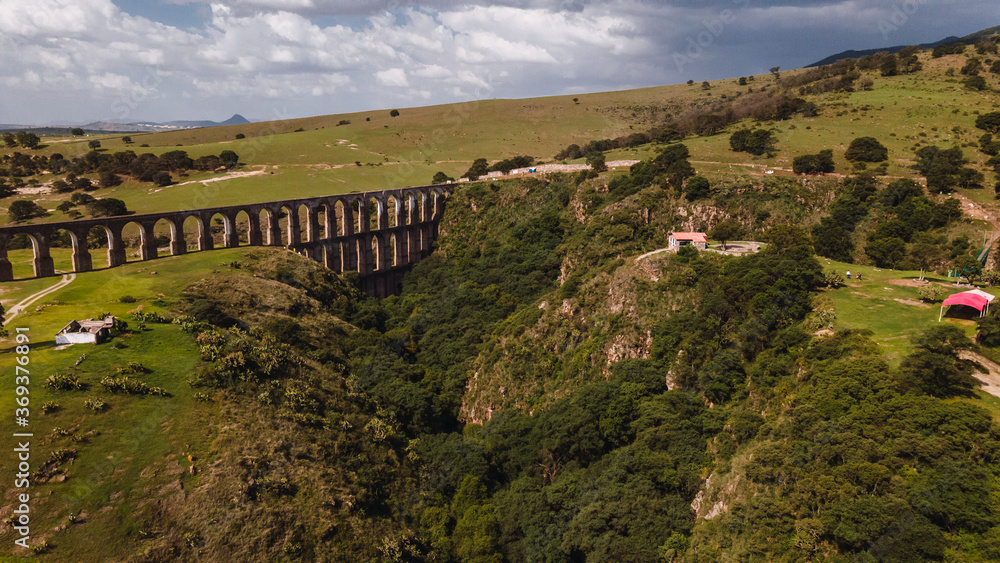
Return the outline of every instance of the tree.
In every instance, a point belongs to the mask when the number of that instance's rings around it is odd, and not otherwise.
[[[975,122],[975,126],[978,128],[993,134],[1000,134],[1000,112],[990,112],[978,116]]]
[[[239,161],[239,156],[234,151],[230,150],[223,150],[219,155],[219,159],[222,164],[228,168],[232,168],[237,166]]]
[[[40,142],[40,138],[35,134],[30,132],[20,131],[16,135],[17,143],[24,148],[33,149],[37,147]]]
[[[78,177],[73,180],[72,185],[74,190],[78,190],[89,191],[94,189],[92,182],[89,178],[83,177]]]
[[[899,262],[905,254],[906,243],[899,237],[886,237],[870,239],[864,249],[866,254],[875,262],[876,266],[883,268],[896,268]]]
[[[913,338],[914,352],[902,360],[900,367],[901,379],[906,387],[932,396],[943,397],[965,394],[970,394],[971,390],[979,386],[979,382],[972,374],[975,364],[958,356],[960,351],[970,349],[973,345],[961,328],[952,325],[942,324],[927,329]]]
[[[890,55],[885,58],[882,64],[880,70],[882,76],[887,77],[895,76],[897,73],[897,61],[896,56]]]
[[[76,136],[83,136],[85,133],[83,129],[78,127],[71,129],[71,135]]]
[[[765,240],[770,243],[766,250],[779,254],[796,247],[803,246],[811,249],[812,243],[808,233],[800,227],[786,224],[779,224],[769,229],[765,235]]]
[[[124,136],[123,135],[122,140],[125,144],[132,144],[133,142],[131,137],[129,136]]]
[[[46,210],[33,201],[29,200],[16,200],[11,203],[8,209],[8,214],[13,222],[21,221],[29,219],[36,216],[42,216]]]
[[[713,227],[708,233],[709,237],[722,243],[723,250],[727,249],[726,243],[737,238],[740,234],[742,230],[740,224],[733,219],[726,219]]]
[[[781,79],[780,78],[780,66],[774,66],[769,69],[769,70],[775,78],[777,80]]]
[[[109,171],[104,171],[99,174],[98,185],[103,188],[109,188],[117,185],[121,183],[121,179],[113,172]]]
[[[463,176],[464,177],[474,181],[488,172],[488,161],[484,158],[477,158]]]
[[[608,170],[606,163],[605,157],[603,153],[595,153],[588,156],[587,160],[587,164],[590,165],[591,169],[596,172],[602,172]]]
[[[92,140],[88,142],[88,146],[91,150],[95,150],[101,147],[101,142],[98,140]]]
[[[953,265],[956,271],[957,276],[968,278],[969,283],[973,284],[978,280],[982,273],[982,264],[973,256],[968,254],[964,254],[959,256],[954,260]]]
[[[116,216],[129,214],[126,205],[122,200],[114,198],[104,198],[95,200],[87,205],[88,212],[95,218]]]
[[[442,171],[438,171],[433,178],[432,183],[437,184],[447,183],[455,180],[446,174]]]
[[[161,171],[155,173],[152,177],[152,181],[155,185],[160,186],[167,186],[172,183],[172,179],[169,173],[165,171]]]
[[[733,133],[730,138],[730,145],[732,150],[738,152],[746,152],[755,155],[760,155],[773,151],[775,140],[771,131],[759,128],[752,130],[745,128]]]
[[[11,148],[17,146],[17,142],[16,138],[14,134],[10,132],[4,132],[3,137],[6,147]]]
[[[707,197],[710,195],[710,184],[708,180],[701,176],[694,176],[688,179],[685,189],[685,198],[689,201],[693,201]]]
[[[400,115],[400,113],[398,109],[394,109],[390,111],[390,117],[396,117]]]
[[[888,149],[876,139],[872,137],[859,137],[852,141],[845,153],[845,158],[850,161],[857,161],[873,163],[882,162],[888,159]]]
[[[831,149],[826,149],[815,155],[801,155],[793,159],[793,172],[797,174],[819,174],[832,172],[836,169],[833,159],[833,153]]]
[[[978,75],[970,76],[963,81],[964,86],[968,89],[976,91],[982,91],[987,89],[988,85],[986,81],[982,76]]]
[[[239,140],[241,139],[245,139],[245,134],[243,133],[238,133],[235,135],[235,139]]]
[[[940,245],[935,242],[932,236],[926,233],[917,233],[914,237],[908,252],[909,259],[920,269],[920,275],[919,280],[923,282],[925,275],[925,271],[934,263],[943,260],[943,253]]]

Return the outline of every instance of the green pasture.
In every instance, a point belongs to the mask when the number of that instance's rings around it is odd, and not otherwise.
[[[179,485],[185,488],[197,486],[200,476],[189,473],[189,454],[201,465],[218,411],[215,402],[195,400],[195,393],[212,391],[192,388],[187,382],[200,360],[193,337],[173,324],[147,324],[145,330],[116,338],[117,343],[79,344],[56,350],[54,334],[69,321],[111,312],[135,326],[131,311],[168,313],[184,287],[243,255],[245,248],[191,254],[79,274],[71,284],[43,298],[6,326],[13,336],[20,326],[29,337],[29,427],[14,426],[15,343],[11,335],[0,342],[0,359],[8,375],[0,380],[0,396],[9,399],[0,405],[0,432],[31,431],[32,471],[42,466],[54,450],[74,449],[77,457],[58,465],[65,474],[49,481],[39,478],[31,483],[33,539],[48,536],[50,543],[72,545],[76,554],[82,550],[124,556],[134,550],[143,525],[133,520],[131,507],[166,497]],[[129,362],[140,362],[148,371],[133,375],[147,384],[164,388],[170,397],[117,395],[107,392],[98,381]],[[2,283],[4,305],[58,282],[58,277]],[[45,387],[47,377],[58,374],[74,374],[87,386],[84,390],[57,391]],[[85,400],[102,398],[110,407],[99,413],[85,407]],[[11,447],[0,452],[0,466],[16,466]],[[59,404],[57,410],[42,415],[41,406],[48,402]],[[167,468],[153,473],[144,469],[153,465]],[[50,531],[58,525],[66,528],[56,535]],[[81,516],[76,524],[69,523],[70,515]],[[124,296],[134,297],[135,302],[121,303]]]
[[[912,351],[910,338],[938,322],[940,303],[923,303],[918,296],[919,271],[891,270],[832,261],[819,257],[820,262],[826,271],[843,275],[849,270],[852,274],[852,280],[845,280],[846,286],[837,289],[824,291],[818,298],[816,310],[832,309],[835,315],[834,326],[838,328],[867,329],[872,331],[875,339],[883,348],[890,362],[897,364],[901,358]],[[976,324],[973,318],[958,311],[947,311],[942,321],[961,327],[971,337],[975,334]],[[955,286],[953,280],[929,272],[924,278],[929,282],[955,292],[964,291],[969,288]],[[861,282],[856,279],[857,273],[863,274]]]

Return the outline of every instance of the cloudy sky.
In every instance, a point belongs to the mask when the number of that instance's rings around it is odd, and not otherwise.
[[[296,0],[0,0],[0,124],[82,124],[95,120],[162,121],[177,119],[225,119],[234,113],[260,120],[491,98],[515,98],[612,90],[763,73],[770,67],[797,68],[840,51],[933,41],[952,35],[960,36],[1000,23],[1000,2],[993,0],[506,0],[495,2]]]

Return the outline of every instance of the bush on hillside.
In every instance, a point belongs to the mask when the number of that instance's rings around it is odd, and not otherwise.
[[[888,159],[888,149],[876,139],[872,137],[859,137],[852,141],[845,153],[845,158],[850,161],[856,161],[872,163],[882,162]]]
[[[833,159],[833,153],[831,149],[826,149],[815,155],[804,155],[798,156],[793,159],[793,172],[797,174],[820,174],[834,172],[835,166]]]

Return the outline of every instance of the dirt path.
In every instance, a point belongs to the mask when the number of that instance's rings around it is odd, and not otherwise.
[[[75,273],[64,273],[61,280],[55,284],[24,299],[12,307],[5,316],[5,324],[9,324],[15,317],[36,301],[64,287],[76,279]]]
[[[973,374],[977,379],[983,383],[981,389],[986,392],[994,396],[1000,397],[1000,365],[972,351],[964,350],[958,354],[963,359],[970,360],[979,364],[987,370],[985,374],[979,371]]]

